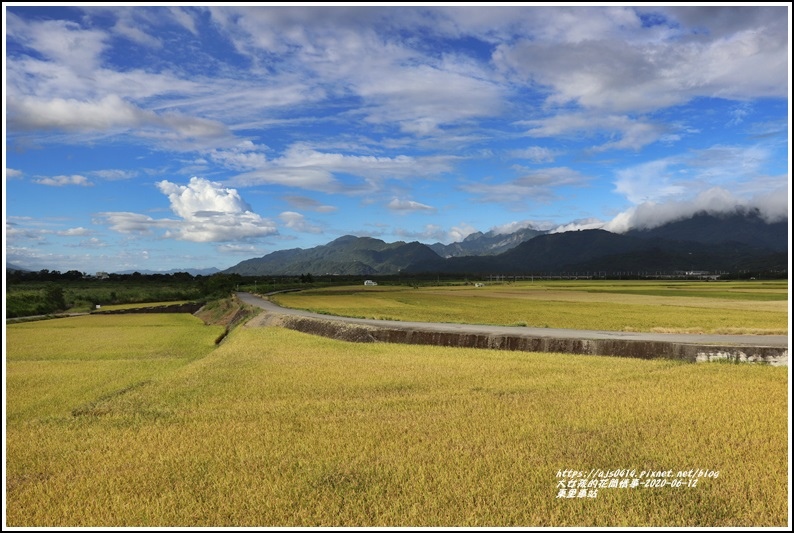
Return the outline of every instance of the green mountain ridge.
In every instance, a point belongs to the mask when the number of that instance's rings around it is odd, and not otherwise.
[[[245,275],[354,275],[371,276],[403,273],[494,274],[518,275],[539,272],[559,272],[688,271],[692,270],[735,271],[744,269],[785,271],[787,267],[788,221],[766,222],[757,211],[737,211],[723,216],[700,213],[650,229],[639,229],[619,234],[600,229],[550,233],[525,228],[513,234],[473,234],[468,240],[469,249],[480,250],[479,254],[443,257],[430,246],[414,241],[388,243],[376,238],[347,235],[315,248],[284,250],[244,261],[223,272]],[[495,245],[511,247],[498,254],[489,254]]]

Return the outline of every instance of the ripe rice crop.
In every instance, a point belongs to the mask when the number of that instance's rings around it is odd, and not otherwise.
[[[147,332],[152,356],[125,359],[106,337],[107,351],[93,359],[50,355],[46,358],[19,355],[20,336],[44,349],[53,343],[74,354],[69,328],[51,328],[38,337],[23,328],[47,327],[46,322],[9,327],[7,458],[7,525],[13,526],[784,526],[787,522],[787,369],[760,365],[686,364],[673,361],[512,352],[410,345],[352,344],[278,328],[238,328],[214,351],[207,348],[215,333],[187,320],[183,326],[195,343],[177,334],[186,355],[169,365],[159,354],[157,330],[128,315],[113,318],[115,327]],[[683,473],[703,471],[718,477],[700,477],[695,487],[602,488],[592,497],[558,498],[563,471],[596,469],[659,472]],[[92,335],[92,321],[105,317],[85,317],[82,326]]]
[[[648,282],[582,282],[578,283],[528,282],[474,288],[470,286],[410,288],[397,286],[355,287],[310,290],[276,295],[271,298],[280,305],[336,315],[392,320],[464,323],[595,330],[733,334],[786,334],[788,330],[787,284],[783,281],[750,286],[746,284],[716,283],[707,288],[705,282],[676,284]]]

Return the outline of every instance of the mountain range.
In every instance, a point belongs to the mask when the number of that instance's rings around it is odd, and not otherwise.
[[[257,258],[248,259],[224,271],[248,276],[267,275],[385,275],[401,273],[427,273],[517,275],[545,272],[598,272],[611,273],[629,271],[663,272],[690,271],[786,270],[788,265],[788,221],[768,223],[754,210],[720,216],[702,213],[649,229],[635,229],[621,235],[598,229],[552,233],[527,227],[510,234],[474,233],[459,243],[426,245],[418,242],[387,242],[369,237],[345,236],[315,248],[282,250]]]
[[[185,272],[193,276],[208,276],[220,272],[220,269],[213,267],[208,268],[199,268],[173,269],[166,271],[144,270],[128,270],[116,272],[118,274],[129,274],[138,273],[143,275],[164,274],[173,274]]]
[[[549,232],[528,227],[507,234],[490,231],[486,233],[476,232],[469,235],[463,241],[447,245],[436,243],[428,246],[442,258],[480,255],[497,255],[533,238]]]

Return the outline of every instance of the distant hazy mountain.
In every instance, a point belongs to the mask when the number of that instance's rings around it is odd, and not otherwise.
[[[131,274],[137,272],[143,275],[162,274],[173,274],[182,272],[186,272],[194,276],[208,276],[220,272],[220,269],[213,267],[202,269],[194,269],[190,268],[184,269],[173,269],[166,271],[140,270],[129,270],[117,272],[117,274]]]
[[[308,249],[294,249],[279,251],[257,258],[249,259],[223,271],[225,273],[235,273],[243,275],[298,275],[308,273],[316,275],[361,275],[394,274],[414,263],[426,261],[439,256],[427,246],[417,242],[406,243],[401,241],[393,243],[387,243],[381,240],[367,237],[343,236],[327,244]]]
[[[437,242],[429,247],[443,258],[451,257],[489,255],[497,255],[533,238],[548,232],[527,227],[510,234],[498,233],[491,231],[486,233],[476,232],[466,237],[463,241],[446,245]]]
[[[6,263],[6,270],[9,271],[15,271],[28,272],[31,270],[23,268],[11,263]]]

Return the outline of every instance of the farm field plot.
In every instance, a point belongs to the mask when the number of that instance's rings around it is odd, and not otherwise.
[[[280,305],[334,315],[391,320],[400,320],[617,331],[641,331],[667,333],[762,334],[786,334],[788,330],[788,282],[731,283],[679,282],[577,281],[573,282],[521,282],[475,288],[471,285],[413,288],[402,286],[352,287],[320,289],[274,295],[270,298]]]
[[[113,328],[129,327],[151,342],[126,357],[106,336],[107,352],[80,358],[72,345],[81,339],[59,321],[8,326],[7,526],[785,526],[787,522],[787,368],[754,365],[706,364],[404,345],[348,343],[277,328],[236,328],[219,348],[209,349],[217,330],[186,320],[182,326],[194,343],[173,332],[185,354],[160,352],[163,338],[141,317],[84,317],[74,322],[92,333],[93,321],[112,318]],[[647,474],[636,488],[599,488],[587,496],[568,497],[568,481],[557,473],[595,469],[655,472],[683,472],[711,471],[692,487],[646,487]],[[60,345],[65,354],[37,355]]]

